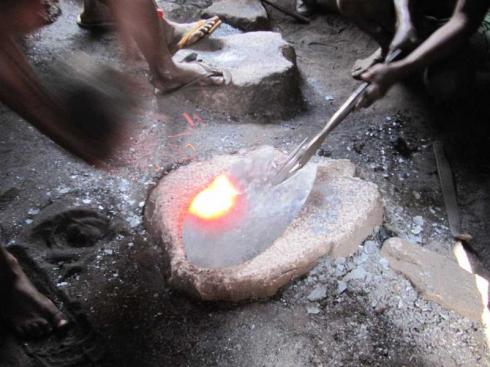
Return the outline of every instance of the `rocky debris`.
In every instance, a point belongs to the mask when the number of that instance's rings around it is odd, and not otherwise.
[[[321,311],[321,309],[317,303],[314,303],[316,304],[306,306],[306,310],[308,314],[316,315],[320,313]]]
[[[266,10],[260,0],[218,0],[213,2],[213,4],[204,11],[203,17],[219,16],[224,22],[242,30],[247,31],[266,30],[270,29],[270,22]]]
[[[185,255],[181,232],[181,220],[190,200],[203,184],[224,171],[248,153],[217,156],[208,161],[191,163],[172,172],[163,178],[151,194],[145,209],[145,225],[155,241],[162,246],[168,264],[167,273],[169,285],[205,300],[222,300],[235,301],[268,297],[274,295],[280,288],[296,278],[308,272],[322,256],[329,254],[335,257],[349,256],[356,252],[363,240],[381,224],[383,215],[383,206],[381,197],[375,185],[346,174],[352,171],[352,164],[344,160],[323,160],[319,162],[316,182],[304,208],[283,234],[267,249],[248,262],[235,266],[215,269],[199,268],[189,262]],[[327,293],[326,289],[320,288],[311,295],[312,300],[320,299]]]
[[[378,345],[394,342],[398,346],[395,353],[389,348],[383,347],[385,357],[381,363],[370,361],[369,365],[383,366],[390,363],[385,360],[397,360],[400,365],[413,366],[425,365],[422,359],[435,361],[436,365],[468,366],[489,364],[482,336],[483,329],[481,324],[466,318],[431,301],[424,299],[404,276],[391,269],[388,262],[380,253],[381,244],[375,235],[362,246],[362,250],[347,258],[337,258],[325,257],[319,263],[306,277],[285,290],[282,299],[288,299],[291,295],[299,293],[298,299],[302,303],[308,318],[313,323],[320,319],[325,320],[322,331],[330,327],[335,336],[339,337],[352,348],[373,341]],[[359,307],[349,319],[348,329],[337,324],[338,316],[355,305]],[[326,298],[313,302],[307,298],[312,290],[326,288]],[[366,275],[365,279],[346,279],[346,276],[360,268],[364,269]],[[400,348],[405,348],[411,343],[417,346],[400,361]],[[462,343],[468,347],[455,350],[446,346]],[[396,341],[399,335],[403,335],[403,347]],[[348,365],[362,365],[362,362],[353,362],[349,361]],[[335,319],[328,316],[335,315]]]
[[[250,33],[237,34],[221,37],[212,37],[196,44],[193,49],[180,50],[175,57],[178,61],[186,59],[190,54],[197,52],[199,61],[230,74],[231,82],[225,86],[200,88],[189,87],[182,90],[187,98],[211,110],[224,111],[231,115],[249,114],[276,117],[282,117],[298,112],[303,104],[301,96],[295,51],[292,46],[285,41],[279,33],[271,32],[254,32]]]
[[[485,307],[476,284],[476,276],[463,269],[455,262],[448,258],[407,242],[399,238],[391,238],[384,243],[381,254],[389,261],[389,265],[395,270],[400,272],[408,278],[420,292],[422,296],[475,321],[480,321]]]
[[[54,22],[58,17],[61,13],[61,9],[58,0],[42,0],[43,10],[42,16],[46,24],[49,24]]]
[[[327,291],[326,287],[323,286],[319,286],[314,289],[313,290],[307,297],[309,301],[314,302],[319,301],[326,297]]]

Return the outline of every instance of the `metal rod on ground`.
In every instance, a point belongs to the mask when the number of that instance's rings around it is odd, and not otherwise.
[[[449,161],[447,159],[442,141],[435,141],[433,145],[433,149],[436,160],[437,170],[438,174],[444,201],[450,230],[452,235],[457,242],[456,245],[461,244],[463,247],[474,255],[477,255],[476,251],[468,244],[472,237],[467,233],[462,230],[461,222],[457,200],[454,178]]]
[[[267,4],[281,12],[294,18],[299,21],[303,23],[310,23],[310,19],[295,12],[287,9],[284,7],[273,2],[269,0],[261,0],[262,2]]]

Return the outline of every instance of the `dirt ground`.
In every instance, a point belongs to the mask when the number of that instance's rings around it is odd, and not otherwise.
[[[142,113],[134,119],[140,130],[138,148],[132,152],[133,165],[113,172],[100,172],[67,155],[8,109],[0,105],[0,172],[0,229],[4,240],[72,318],[75,327],[66,340],[58,337],[25,344],[14,339],[5,328],[0,333],[0,365],[5,366],[456,366],[488,366],[490,361],[481,326],[422,298],[405,278],[391,271],[378,252],[383,240],[396,234],[445,255],[450,255],[451,241],[431,146],[435,139],[444,139],[456,178],[464,228],[472,235],[482,271],[490,270],[490,188],[488,92],[482,89],[468,91],[468,99],[440,107],[432,103],[416,81],[395,88],[372,108],[356,113],[336,130],[320,150],[322,156],[350,159],[358,165],[360,176],[378,184],[386,201],[385,225],[353,258],[322,261],[308,276],[291,284],[272,300],[238,305],[201,303],[173,291],[164,284],[160,251],[148,238],[141,222],[146,194],[165,171],[188,160],[265,144],[288,150],[320,128],[358,83],[350,78],[352,62],[371,53],[377,46],[354,26],[334,15],[319,15],[308,25],[297,24],[275,11],[270,12],[274,27],[296,50],[306,108],[288,119],[274,121],[256,116],[227,116],[226,111],[213,113],[187,102],[183,96],[155,97],[146,81],[147,69],[142,61],[121,62],[122,52],[113,34],[90,34],[75,25],[80,5],[74,0],[63,1],[61,18],[26,40],[29,57],[36,69],[49,81],[53,64],[78,49],[103,62],[111,64],[141,81]],[[195,16],[211,1],[183,0],[162,4],[182,21]],[[200,117],[204,123],[190,130],[182,113]],[[310,294],[313,290],[326,295],[317,299]],[[49,288],[49,278],[57,287]]]

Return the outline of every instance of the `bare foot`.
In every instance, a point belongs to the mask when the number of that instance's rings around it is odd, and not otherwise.
[[[0,315],[14,330],[18,335],[28,338],[38,338],[43,337],[50,333],[54,330],[58,330],[65,327],[68,323],[65,317],[50,300],[38,291],[27,277],[14,257],[9,254],[9,260],[12,272],[11,276],[1,279],[0,296],[1,301],[0,308]]]
[[[383,61],[384,57],[381,48],[378,48],[373,54],[368,57],[364,59],[360,59],[355,62],[351,72],[352,76],[356,79],[359,79],[362,74],[374,65],[378,63]]]

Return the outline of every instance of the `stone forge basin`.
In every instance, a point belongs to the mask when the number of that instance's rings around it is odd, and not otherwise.
[[[300,80],[296,62],[296,56],[294,48],[284,40],[279,33],[271,32],[251,32],[224,36],[213,36],[200,41],[190,49],[180,50],[174,57],[176,61],[184,60],[191,53],[198,53],[198,59],[211,66],[228,72],[231,76],[231,83],[226,86],[216,87],[190,87],[182,89],[182,93],[190,100],[209,109],[235,115],[249,114],[274,118],[287,116],[295,113],[301,109],[304,103],[300,91]]]
[[[237,301],[270,297],[292,280],[308,272],[322,256],[344,257],[352,255],[365,238],[373,232],[377,226],[382,225],[383,213],[383,205],[381,196],[376,185],[354,177],[355,167],[349,160],[322,160],[317,163],[317,176],[311,193],[303,208],[281,236],[273,242],[269,248],[245,263],[224,268],[200,268],[191,263],[186,257],[182,236],[183,219],[193,196],[215,177],[226,171],[234,164],[253,152],[218,156],[206,161],[193,163],[179,168],[165,176],[151,193],[145,209],[145,224],[153,239],[162,246],[166,264],[166,275],[170,286],[203,300],[212,300]]]

